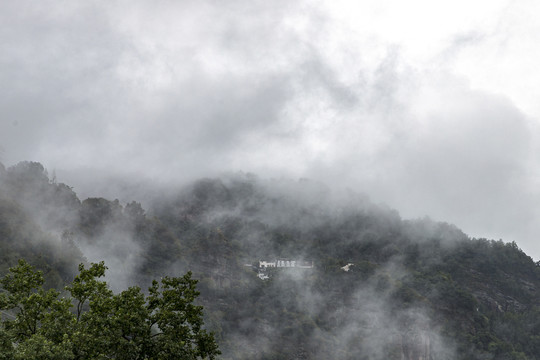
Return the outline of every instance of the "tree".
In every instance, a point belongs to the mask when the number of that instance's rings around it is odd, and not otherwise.
[[[146,297],[139,287],[132,287],[115,295],[100,278],[105,275],[106,267],[103,262],[91,265],[87,268],[81,264],[77,275],[71,285],[67,286],[64,297],[55,289],[43,290],[43,275],[23,260],[19,260],[18,266],[11,268],[6,276],[1,279],[0,308],[3,314],[0,329],[0,359],[41,359],[46,360],[87,359],[214,359],[220,353],[213,335],[203,330],[202,307],[195,305],[194,301],[199,294],[196,288],[197,281],[191,278],[191,273],[178,277],[164,277],[160,282],[154,281]]]

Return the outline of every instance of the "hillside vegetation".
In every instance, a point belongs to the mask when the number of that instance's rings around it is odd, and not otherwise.
[[[79,199],[71,187],[49,178],[41,163],[23,162],[9,168],[0,167],[0,276],[21,257],[43,271],[47,287],[61,288],[72,281],[79,264],[103,259],[111,270],[110,285],[119,289],[134,285],[147,286],[152,278],[169,275],[176,276],[190,270],[199,281],[199,304],[204,306],[207,328],[215,333],[223,359],[540,359],[540,267],[514,243],[471,238],[454,226],[427,219],[403,220],[395,210],[371,202],[367,197],[350,192],[341,193],[311,181],[263,180],[249,174],[230,175],[219,179],[202,179],[181,190],[168,190],[164,196],[155,196],[143,206],[135,198],[126,203],[102,198]],[[313,260],[314,269],[269,269],[267,281],[257,277],[258,260]]]

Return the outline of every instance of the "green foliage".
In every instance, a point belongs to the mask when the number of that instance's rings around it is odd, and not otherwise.
[[[199,294],[196,290],[197,281],[192,279],[191,272],[182,277],[164,278],[160,282],[154,281],[147,298],[138,287],[132,287],[115,295],[100,278],[104,276],[106,268],[103,262],[91,265],[88,269],[80,265],[80,272],[66,289],[70,297],[60,297],[59,292],[53,289],[46,291],[42,288],[44,276],[23,260],[19,260],[18,266],[11,268],[8,274],[0,280],[3,292],[0,293],[0,308],[6,315],[0,327],[0,359],[48,359],[52,360],[81,359],[213,359],[220,353],[212,334],[203,329],[202,307],[192,304]]]

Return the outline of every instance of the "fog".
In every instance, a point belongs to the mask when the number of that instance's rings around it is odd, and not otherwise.
[[[251,172],[267,178],[309,178],[334,187],[350,188],[397,209],[405,219],[426,216],[455,224],[471,235],[514,241],[535,259],[540,258],[540,245],[534,242],[540,230],[538,193],[539,107],[537,100],[540,84],[537,73],[539,29],[534,17],[539,5],[531,1],[495,1],[436,3],[424,1],[362,1],[271,2],[242,0],[223,3],[210,1],[104,2],[17,1],[0,3],[0,161],[9,166],[23,160],[39,161],[82,197],[99,196],[135,198],[142,184],[185,184],[196,178],[240,171]]]
[[[0,167],[0,197],[2,209],[2,227],[9,259],[17,255],[11,249],[24,249],[33,260],[45,264],[57,282],[69,281],[78,263],[105,261],[109,271],[105,278],[111,289],[117,292],[136,284],[146,288],[151,278],[177,275],[192,271],[201,293],[198,303],[204,306],[207,328],[215,332],[225,359],[276,357],[326,359],[388,358],[421,359],[429,358],[452,359],[465,352],[471,358],[490,354],[470,344],[470,333],[460,333],[491,310],[523,306],[515,292],[509,297],[497,289],[497,281],[478,287],[480,269],[485,270],[484,255],[493,258],[492,248],[512,249],[510,255],[503,258],[501,275],[510,283],[523,282],[529,291],[535,292],[534,284],[526,281],[535,278],[535,263],[512,244],[471,239],[455,226],[426,219],[403,220],[397,211],[370,201],[368,196],[348,190],[342,192],[312,180],[268,179],[241,173],[199,180],[185,187],[162,194],[160,189],[146,192],[148,207],[144,208],[137,202],[110,200],[99,197],[80,199],[70,186],[55,181],[39,163],[23,162],[6,169]],[[309,261],[310,267],[260,269],[259,260],[273,261],[280,258],[298,262]],[[526,272],[510,260],[515,255],[534,271]],[[513,278],[506,267],[518,269],[519,279]],[[470,282],[462,284],[470,293],[458,286],[463,276]],[[61,267],[62,272],[51,271],[50,264]],[[467,270],[464,274],[455,269],[457,263]],[[111,192],[130,193],[120,187]],[[262,272],[269,275],[263,280],[256,275]]]

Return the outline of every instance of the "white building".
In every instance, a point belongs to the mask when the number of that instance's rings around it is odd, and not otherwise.
[[[262,280],[266,280],[270,278],[267,274],[263,273],[258,273],[258,277]]]
[[[273,262],[269,262],[261,260],[259,262],[259,267],[262,268],[272,267],[276,267],[276,261]]]

